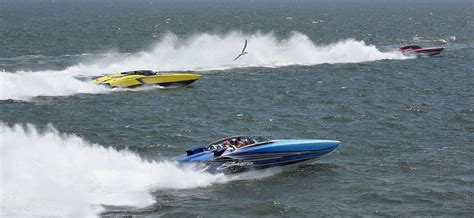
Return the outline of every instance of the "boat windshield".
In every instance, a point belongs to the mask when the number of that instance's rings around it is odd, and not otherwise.
[[[241,147],[257,144],[262,143],[269,141],[269,139],[265,137],[261,136],[246,136],[242,135],[240,136],[234,136],[226,138],[213,142],[208,145],[208,150],[213,150],[217,148],[226,148],[231,147],[237,149]]]
[[[131,71],[123,72],[120,74],[127,75],[140,75],[149,76],[154,75],[157,73],[151,70],[139,70],[137,71]]]

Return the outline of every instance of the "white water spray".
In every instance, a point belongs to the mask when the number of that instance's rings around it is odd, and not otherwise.
[[[110,56],[92,63],[81,63],[61,71],[23,72],[0,72],[0,100],[10,99],[19,100],[28,100],[37,96],[59,96],[72,95],[78,93],[102,93],[107,91],[96,86],[88,81],[79,81],[73,77],[78,76],[94,76],[109,73],[141,69],[148,69],[162,71],[194,70],[198,71],[211,70],[220,70],[243,67],[279,67],[293,65],[314,65],[327,63],[331,64],[338,63],[354,63],[390,59],[407,59],[402,54],[394,52],[382,52],[372,45],[366,45],[364,41],[357,41],[353,39],[348,39],[327,45],[317,45],[307,36],[301,33],[295,32],[286,39],[278,39],[273,33],[257,33],[249,35],[237,32],[232,32],[226,35],[206,34],[198,34],[185,38],[179,38],[173,34],[167,34],[150,50],[134,54],[122,55],[114,58]],[[245,39],[248,39],[247,55],[236,61],[232,61],[241,50]]]
[[[0,122],[0,217],[53,216],[62,216],[74,217],[95,216],[102,209],[101,204],[143,207],[155,202],[149,191],[164,189],[184,189],[208,186],[215,183],[221,183],[229,181],[227,177],[220,175],[214,175],[180,168],[169,162],[150,162],[144,161],[134,153],[127,151],[117,151],[111,148],[105,148],[98,145],[89,143],[77,136],[62,134],[50,126],[44,131],[39,131],[32,125],[23,126],[17,125],[10,127]]]
[[[82,81],[74,78],[74,74],[66,71],[48,71],[26,72],[18,72],[14,73],[0,72],[0,100],[12,99],[17,100],[27,100],[37,96],[65,96],[83,93],[104,93],[108,91],[105,87],[101,87],[89,82]]]

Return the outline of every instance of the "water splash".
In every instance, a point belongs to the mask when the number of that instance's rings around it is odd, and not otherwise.
[[[103,58],[92,63],[80,63],[61,71],[17,72],[0,72],[0,100],[10,99],[19,100],[27,100],[39,96],[64,96],[82,93],[105,93],[109,91],[96,86],[87,81],[76,80],[76,76],[93,76],[122,71],[142,69],[150,69],[160,71],[193,70],[197,71],[212,70],[220,70],[243,67],[279,67],[293,65],[315,65],[327,63],[331,64],[338,63],[355,63],[388,59],[407,59],[402,54],[394,52],[382,52],[372,45],[366,45],[364,41],[359,41],[352,39],[346,39],[327,45],[317,45],[305,34],[295,32],[286,39],[279,39],[272,33],[262,33],[258,32],[250,35],[237,32],[233,32],[223,35],[202,33],[185,38],[180,38],[171,33],[164,36],[150,50],[132,54],[107,55]],[[241,50],[245,39],[248,39],[248,54],[236,61],[232,61]]]
[[[66,71],[48,71],[26,72],[15,72],[17,73],[0,72],[0,100],[12,99],[17,100],[27,100],[37,96],[65,96],[83,93],[104,93],[110,91],[93,83],[79,80],[73,76],[76,74]]]
[[[77,136],[62,134],[51,126],[40,132],[34,125],[20,125],[10,126],[0,123],[0,192],[0,217],[49,216],[64,216],[75,217],[94,216],[102,210],[101,204],[112,205],[124,205],[138,207],[147,206],[155,201],[149,192],[161,189],[184,189],[208,186],[215,183],[223,183],[230,180],[222,175],[216,175],[180,168],[169,162],[148,162],[143,160],[135,154],[129,151],[119,151],[90,143]]]

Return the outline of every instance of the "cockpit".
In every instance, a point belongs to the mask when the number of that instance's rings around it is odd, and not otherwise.
[[[406,46],[399,49],[404,49],[402,50],[407,49],[420,49],[423,47],[416,45],[408,45],[410,46]]]
[[[151,70],[139,70],[137,71],[133,71],[121,72],[122,75],[142,75],[147,76],[156,75],[156,72],[155,72]]]
[[[269,139],[262,136],[234,136],[226,138],[210,143],[207,147],[208,150],[214,150],[220,148],[229,148],[238,149],[251,146],[269,141]]]

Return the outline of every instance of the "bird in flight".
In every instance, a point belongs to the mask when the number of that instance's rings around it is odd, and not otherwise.
[[[245,39],[245,43],[244,48],[243,48],[241,53],[234,59],[234,61],[241,57],[242,56],[248,53],[248,52],[245,51],[245,50],[247,46],[247,39]]]

